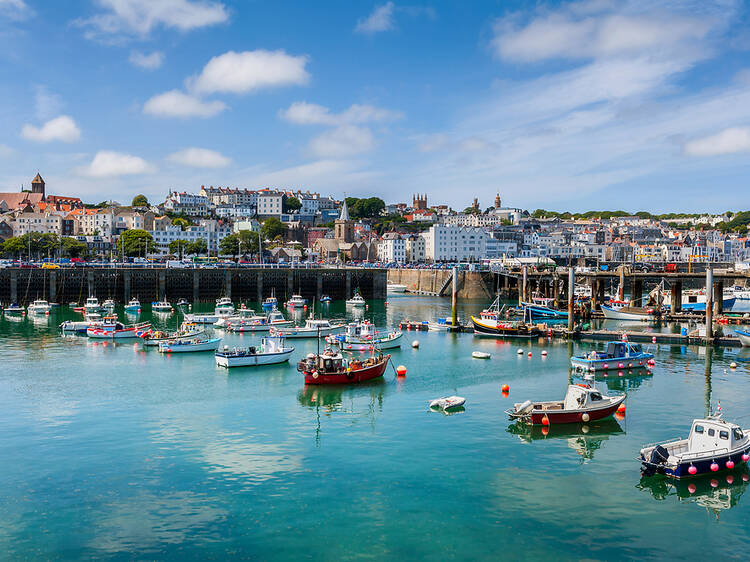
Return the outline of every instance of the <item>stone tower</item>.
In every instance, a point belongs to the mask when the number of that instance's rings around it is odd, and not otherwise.
[[[40,193],[43,200],[45,197],[45,183],[39,173],[37,174],[31,183],[32,190],[30,191],[33,193]]]
[[[498,192],[495,199],[494,206],[495,209],[500,209],[501,207],[501,200]]]
[[[472,207],[474,210],[479,211],[480,209],[479,205],[478,198],[475,197],[473,200]]]
[[[353,230],[353,224],[349,217],[348,208],[345,200],[344,200],[340,215],[340,217],[334,221],[334,235],[336,240],[345,243],[350,243],[354,241]]]
[[[413,196],[413,201],[412,208],[416,210],[427,210],[427,194],[420,195],[418,194]]]

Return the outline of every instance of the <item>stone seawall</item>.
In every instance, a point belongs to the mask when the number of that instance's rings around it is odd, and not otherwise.
[[[28,304],[37,298],[59,303],[82,302],[89,296],[95,296],[101,300],[111,298],[122,304],[134,297],[145,303],[165,298],[170,301],[184,298],[192,302],[209,302],[226,295],[235,300],[260,301],[274,293],[280,301],[286,300],[293,294],[299,293],[308,300],[319,300],[324,293],[335,300],[348,299],[357,288],[365,299],[386,299],[386,271],[378,269],[297,269],[209,268],[188,269],[168,268],[64,268],[51,270],[10,268],[0,269],[0,303]]]
[[[415,269],[388,269],[388,282],[402,284],[407,286],[407,291],[420,293],[433,294],[440,296],[450,296],[452,291],[451,270]],[[465,299],[490,299],[494,298],[496,288],[492,285],[495,281],[493,274],[489,272],[480,272],[464,271],[458,273],[458,298]]]

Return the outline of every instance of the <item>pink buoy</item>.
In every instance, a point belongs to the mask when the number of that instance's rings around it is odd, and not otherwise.
[[[624,369],[624,364],[620,362],[619,364],[618,362],[618,368],[622,369],[623,367]]]
[[[653,336],[652,339],[652,343],[654,343],[654,345],[657,341],[657,340],[656,336]]]
[[[609,367],[609,366],[606,362],[603,366],[604,369],[608,369]]]
[[[528,352],[528,357],[532,357],[532,352]]]
[[[726,468],[731,470],[732,469],[735,467],[735,464],[731,459],[726,462]]]
[[[743,453],[742,457],[742,461],[744,462],[748,462],[749,459],[750,461],[750,455],[747,454],[749,453]]]
[[[731,475],[727,475],[726,479],[727,483],[731,485],[734,481],[734,477]]]
[[[716,462],[712,462],[710,466],[710,470],[714,472],[718,471],[719,470],[719,466]]]
[[[688,472],[689,474],[694,475],[697,473],[697,469],[694,465],[690,465],[689,469],[688,467]]]
[[[710,482],[711,487],[716,488],[718,487],[718,482],[716,479],[712,479]]]
[[[695,493],[696,489],[696,487],[694,483],[692,483],[688,485],[688,490],[691,494]]]

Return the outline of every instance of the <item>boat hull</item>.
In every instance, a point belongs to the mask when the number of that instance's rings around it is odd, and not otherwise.
[[[644,469],[655,469],[656,472],[672,478],[679,479],[698,477],[710,474],[715,474],[737,469],[746,461],[742,461],[743,450],[739,449],[734,451],[717,456],[707,457],[681,462],[675,465],[654,465],[648,461],[641,454],[641,459]],[[715,462],[719,468],[716,472],[711,470],[711,465]],[[731,460],[735,466],[731,469],[727,468],[726,463]],[[690,474],[689,470],[692,465],[696,468],[695,474]]]
[[[301,328],[297,329],[291,328],[285,328],[276,330],[275,333],[289,339],[296,339],[311,338],[324,337],[329,335],[338,333],[346,327],[343,325],[334,326],[318,329],[311,329]]]
[[[122,330],[112,330],[93,328],[88,328],[86,331],[87,336],[92,339],[129,339],[138,338],[138,328],[130,328]]]
[[[583,419],[584,414],[588,415],[588,422],[600,420],[607,418],[613,415],[621,403],[626,399],[626,395],[622,395],[609,402],[606,407],[600,408],[592,408],[576,410],[532,410],[528,422],[532,425],[544,425],[543,421],[546,416],[550,425],[573,423],[586,423]]]
[[[374,379],[383,376],[390,358],[390,354],[384,357],[382,362],[366,368],[338,373],[332,374],[322,374],[315,371],[310,372],[304,371],[305,384],[313,385],[334,384],[348,384],[359,383]]]
[[[579,357],[571,357],[571,365],[575,368],[590,371],[598,371],[621,370],[626,368],[630,369],[645,366],[649,360],[654,358],[654,355],[649,353],[643,353],[636,355],[625,357],[592,360]]]
[[[521,303],[522,306],[530,313],[532,318],[557,319],[566,319],[569,314],[565,311],[558,310],[530,303]]]
[[[227,368],[236,367],[246,367],[267,365],[284,363],[288,361],[295,348],[290,348],[281,352],[262,354],[254,354],[234,355],[230,353],[219,352],[215,355],[216,365]]]
[[[738,337],[743,347],[749,347],[750,345],[750,332],[745,331],[741,330],[735,330],[735,333]]]
[[[337,343],[343,349],[347,351],[370,351],[376,349],[389,349],[400,348],[403,336],[403,332],[397,332],[390,337],[378,338],[374,338],[370,340],[358,341],[352,341],[345,338],[337,338],[333,341],[329,340],[330,343]]]
[[[624,311],[621,309],[617,309],[603,305],[600,306],[606,320],[607,319],[625,321],[650,321],[655,317],[651,314],[645,313]]]
[[[482,321],[471,315],[472,322],[474,327],[474,332],[476,335],[500,337],[525,338],[538,337],[541,333],[538,328],[526,325],[514,326],[508,324],[502,323],[495,326]]]
[[[159,344],[159,351],[163,353],[176,353],[195,352],[216,351],[220,344],[222,338],[215,338],[204,342],[185,344],[181,344],[169,342]]]
[[[694,311],[701,311],[705,312],[706,308],[706,302],[702,302],[698,303],[681,303],[681,310]],[[723,310],[731,310],[736,302],[736,297],[730,298],[724,298],[722,304]]]

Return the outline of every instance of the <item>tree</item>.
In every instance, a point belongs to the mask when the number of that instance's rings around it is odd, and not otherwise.
[[[188,226],[190,226],[190,224],[188,220],[184,218],[180,217],[177,217],[172,219],[172,225],[178,226],[182,229],[180,230],[185,231]]]
[[[131,205],[134,207],[149,207],[149,203],[147,198],[146,196],[142,194],[137,194],[133,199]]]
[[[282,236],[287,229],[287,226],[275,217],[269,217],[263,223],[261,229],[261,234],[264,239],[274,239],[278,236]]]
[[[480,210],[475,208],[471,206],[466,208],[463,211],[464,214],[473,214],[477,215],[480,214]]]
[[[229,255],[233,256],[250,254],[254,254],[258,252],[258,233],[248,230],[243,230],[237,233],[227,236],[220,241],[220,253],[224,255]]]
[[[193,242],[188,244],[185,248],[186,253],[196,255],[201,255],[207,253],[208,249],[206,240],[201,238]]]
[[[9,257],[20,256],[24,252],[28,250],[28,246],[23,241],[22,237],[15,236],[7,239],[2,243],[2,250],[3,254]]]
[[[83,242],[71,237],[62,237],[61,244],[63,253],[69,257],[78,257],[86,255],[88,251],[87,245]]]
[[[368,218],[374,218],[379,217],[385,208],[385,204],[383,200],[377,197],[362,199],[351,197],[347,197],[345,200],[351,218],[355,219]]]
[[[283,205],[285,213],[297,212],[301,209],[302,205],[298,198],[291,196],[284,199]]]
[[[169,245],[169,252],[178,256],[180,260],[182,259],[187,247],[191,244],[188,240],[178,239],[170,242]]]
[[[149,253],[155,251],[156,246],[150,233],[141,229],[125,230],[118,239],[117,244],[117,249],[119,254],[123,253],[128,256],[140,256],[144,257]]]

